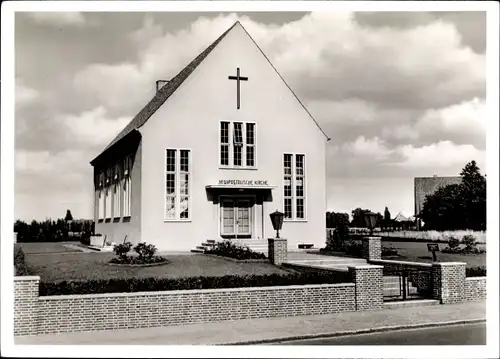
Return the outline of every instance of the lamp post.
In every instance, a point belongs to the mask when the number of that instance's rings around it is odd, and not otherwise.
[[[374,235],[373,234],[373,230],[375,227],[377,218],[377,214],[372,212],[366,212],[364,215],[365,222],[367,226],[367,227],[370,231],[370,236]]]
[[[270,214],[271,221],[273,226],[273,229],[276,230],[276,238],[280,239],[279,234],[279,230],[281,230],[283,222],[284,217],[284,213],[280,212],[277,209],[276,211]]]

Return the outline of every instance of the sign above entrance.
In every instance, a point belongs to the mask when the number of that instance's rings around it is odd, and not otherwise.
[[[240,189],[244,188],[251,189],[272,189],[277,187],[277,186],[269,184],[267,180],[218,180],[218,184],[208,185],[207,184],[206,188],[233,188]]]
[[[239,186],[237,185],[252,186],[268,186],[268,181],[260,180],[219,180],[218,185],[232,185]]]

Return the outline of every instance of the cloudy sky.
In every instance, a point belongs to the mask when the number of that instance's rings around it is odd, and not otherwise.
[[[68,207],[76,218],[92,217],[92,170],[89,163],[145,104],[154,94],[154,81],[172,77],[194,57],[237,20],[247,29],[332,140],[328,146],[328,209],[349,212],[356,206],[382,212],[387,205],[394,216],[400,211],[407,215],[413,215],[413,180],[414,176],[457,175],[466,162],[474,159],[485,173],[486,120],[484,114],[486,86],[485,74],[486,22],[484,13],[474,12],[282,13],[17,13],[15,20],[15,67],[16,80],[15,101],[15,217],[26,220],[63,217]]]

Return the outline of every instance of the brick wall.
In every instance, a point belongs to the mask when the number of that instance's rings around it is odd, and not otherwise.
[[[38,311],[39,305],[38,299],[39,287],[39,277],[35,276],[26,276],[22,277],[15,277],[14,286],[14,335],[30,335],[37,334]]]
[[[355,286],[355,290],[356,310],[378,310],[383,309],[383,266],[375,265],[365,265],[361,266],[353,266],[348,267],[350,273],[351,273]]]
[[[465,300],[468,301],[485,300],[486,298],[487,287],[486,284],[486,277],[470,277],[465,279]]]
[[[466,263],[454,262],[449,262],[445,263],[432,263],[433,298],[438,299],[444,304],[459,303],[464,302],[465,296],[465,275]]]
[[[287,261],[287,240],[282,238],[268,238],[268,256],[271,262],[276,265],[281,265],[282,263]]]
[[[362,238],[362,246],[363,258],[369,260],[374,260],[381,259],[381,237],[364,237],[366,238]]]
[[[38,277],[15,277],[16,294],[15,307],[15,335],[49,334],[53,333],[164,326],[252,318],[278,317],[335,313],[355,310],[355,287],[353,283],[296,286],[175,291],[56,296],[38,297]]]

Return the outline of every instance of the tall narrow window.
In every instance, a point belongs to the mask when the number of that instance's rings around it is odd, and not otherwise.
[[[233,156],[233,165],[236,166],[242,166],[242,154],[243,144],[242,127],[242,123],[234,123],[233,140],[234,145]]]
[[[304,192],[305,184],[304,179],[305,175],[304,168],[304,155],[297,154],[295,160],[296,158],[296,167],[295,165],[296,173],[296,180],[295,185],[296,191],[295,196],[296,194],[296,219],[305,219],[304,200],[305,197]]]
[[[255,165],[255,124],[251,123],[246,123],[246,165],[250,167],[254,167]]]
[[[105,176],[103,171],[99,174],[98,201],[98,218],[99,220],[103,220],[105,216],[105,199],[104,195],[105,181]]]
[[[166,149],[166,155],[165,172],[166,176],[165,191],[165,220],[186,220],[190,219],[190,195],[191,167],[190,150]]]
[[[112,215],[112,190],[111,185],[112,171],[111,167],[106,170],[106,174],[105,195],[105,219],[110,219]]]
[[[293,219],[292,212],[293,214],[292,203],[292,198],[293,200],[292,193],[292,154],[284,154],[284,212],[285,218]]]
[[[121,172],[121,166],[117,163],[114,168],[113,181],[113,217],[116,218],[120,218],[121,216],[121,201],[122,193],[120,183],[120,178],[122,177]]]
[[[179,167],[180,175],[180,191],[179,195],[180,199],[180,219],[189,219],[189,179],[190,173],[189,175],[190,170],[189,165],[189,150],[180,150],[180,169]]]
[[[220,157],[221,165],[225,166],[229,165],[229,122],[221,122],[220,135],[221,148],[220,149]]]
[[[166,197],[165,218],[170,220],[176,218],[176,150],[168,149],[166,153]]]
[[[285,218],[292,219],[302,220],[306,218],[306,208],[305,179],[306,175],[305,166],[305,155],[301,154],[284,154],[283,166],[284,170],[284,208]]]
[[[132,159],[130,156],[127,156],[124,161],[124,167],[122,183],[123,187],[123,217],[131,217],[131,181]]]

